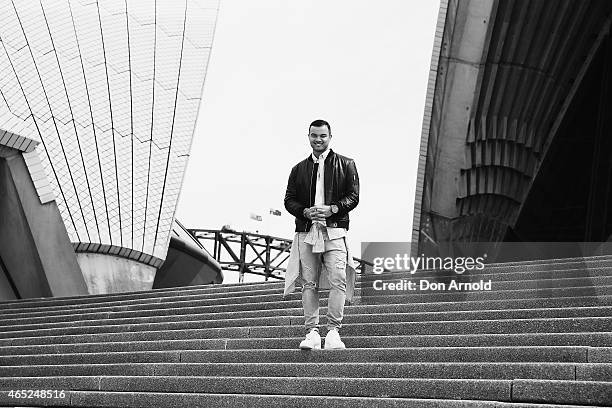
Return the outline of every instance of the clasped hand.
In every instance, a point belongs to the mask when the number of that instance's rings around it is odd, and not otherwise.
[[[323,221],[332,215],[331,206],[327,205],[321,205],[319,206],[315,206],[308,208],[304,210],[304,215],[309,219],[315,221]]]

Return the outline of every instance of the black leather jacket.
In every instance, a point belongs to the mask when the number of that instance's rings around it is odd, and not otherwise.
[[[324,204],[329,205],[335,204],[338,208],[338,212],[327,218],[326,223],[328,227],[338,227],[349,228],[349,212],[356,207],[359,201],[359,179],[354,160],[336,153],[331,148],[324,162],[325,169],[324,174]],[[313,223],[303,215],[304,209],[313,206],[315,198],[312,192],[312,183],[316,183],[316,174],[314,174],[314,162],[310,154],[308,157],[293,167],[290,174],[284,201],[284,205],[288,212],[295,216],[296,232],[307,232]]]

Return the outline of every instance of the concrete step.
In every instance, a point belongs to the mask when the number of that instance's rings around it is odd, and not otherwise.
[[[88,321],[106,321],[110,319],[137,319],[142,318],[163,319],[169,316],[177,319],[186,315],[194,315],[199,314],[208,316],[212,319],[218,319],[298,315],[303,314],[300,301],[291,301],[277,306],[284,307],[280,308],[269,302],[258,303],[215,305],[209,306],[175,307],[171,304],[165,305],[163,309],[158,308],[130,310],[120,307],[110,311],[47,315],[34,317],[20,318],[13,317],[0,319],[0,324],[4,327],[34,324],[50,327],[57,323],[71,322],[75,324],[84,324]],[[360,305],[347,305],[344,313],[400,313],[413,312],[417,314],[450,311],[477,311],[550,308],[570,308],[606,306],[612,305],[612,296],[586,297],[571,297],[532,299],[491,300],[457,303],[427,303]],[[327,307],[322,306],[320,313],[324,316]]]
[[[181,362],[188,363],[238,363],[243,362],[258,363],[277,363],[292,362],[296,363],[335,362],[547,362],[604,363],[605,358],[606,354],[611,352],[611,348],[599,348],[594,354],[589,347],[548,346],[544,347],[493,347],[441,347],[417,347],[385,348],[381,347],[376,349],[360,348],[340,350],[317,350],[310,352],[305,352],[295,348],[291,349],[263,350],[209,350],[185,351],[181,352]]]
[[[537,403],[542,402],[560,404],[587,404],[601,406],[610,406],[612,399],[612,383],[606,382],[570,381],[546,380],[521,380],[513,380],[512,391],[512,400],[519,402]]]
[[[199,376],[230,377],[234,376],[255,377],[328,377],[361,378],[422,378],[453,379],[541,379],[591,381],[612,381],[612,364],[566,363],[522,363],[506,362],[502,363],[488,362],[469,363],[425,362],[369,362],[365,363],[345,362],[331,362],[277,363],[263,362],[259,363],[242,362],[238,363],[138,363],[47,365],[9,366],[0,366],[0,377],[37,377],[54,376],[58,377],[81,376]]]
[[[380,336],[342,336],[343,340],[349,347],[356,348],[409,347],[477,347],[496,346],[545,346],[576,345],[598,347],[604,347],[604,351],[612,345],[611,339],[612,333],[608,332],[588,333],[525,333],[503,334],[488,334],[412,335],[392,336],[388,337]],[[225,344],[225,349],[275,349],[296,348],[303,336],[290,338],[228,339]]]
[[[117,364],[200,363],[217,364],[252,364],[283,364],[296,363],[300,364],[329,363],[404,363],[455,362],[469,363],[476,361],[483,362],[488,356],[493,359],[487,363],[506,362],[538,362],[591,364],[595,366],[610,364],[605,355],[610,349],[583,347],[558,346],[535,347],[497,347],[493,352],[484,347],[442,347],[437,350],[433,347],[380,348],[375,350],[355,348],[351,352],[339,351],[315,351],[309,354],[296,349],[260,350],[202,350],[150,351],[99,353],[84,353],[0,356],[0,367],[11,366],[35,366],[94,364],[104,365]],[[248,358],[251,351],[255,359]]]
[[[508,334],[513,333],[555,333],[602,332],[608,331],[612,325],[612,317],[578,317],[574,318],[513,319],[499,320],[474,320],[452,321],[412,322],[357,323],[343,325],[341,331],[344,336],[388,336],[416,334],[465,334],[488,333]],[[261,326],[198,328],[180,328],[182,323],[174,329],[127,331],[116,333],[71,334],[47,336],[37,336],[33,332],[24,333],[34,337],[27,337],[17,332],[8,332],[11,337],[0,338],[0,346],[76,343],[86,342],[162,340],[208,338],[251,338],[274,337],[294,337],[302,335],[305,329],[299,324],[292,326]]]
[[[281,294],[283,286],[279,284],[264,284],[260,285],[248,285],[224,287],[224,285],[218,285],[214,288],[200,289],[192,289],[186,288],[169,292],[143,292],[132,294],[120,294],[101,297],[95,296],[88,298],[55,298],[47,300],[0,305],[5,314],[16,312],[24,312],[30,310],[58,310],[67,309],[75,305],[91,307],[96,306],[110,306],[166,302],[174,300],[199,300],[277,294]],[[450,277],[459,282],[467,282],[491,279],[495,286],[492,290],[504,290],[510,288],[528,288],[596,286],[609,285],[612,280],[612,268],[605,270],[597,270],[586,272],[574,270],[572,275],[551,273],[537,275],[521,272],[509,274],[493,274],[478,276],[456,275]],[[450,282],[443,276],[425,276],[396,273],[394,274],[372,275],[361,277],[356,286],[362,290],[372,288],[372,281],[394,282],[400,279],[412,280],[418,285],[419,281],[426,280],[433,282]]]
[[[573,261],[567,260],[556,262],[539,264],[530,262],[523,263],[496,264],[488,266],[483,271],[473,271],[459,275],[453,272],[444,272],[432,270],[419,271],[412,275],[403,271],[391,273],[357,275],[358,281],[368,282],[375,278],[384,280],[409,277],[421,279],[452,277],[477,277],[481,279],[495,277],[498,281],[515,280],[539,280],[545,277],[557,279],[561,277],[587,278],[591,277],[612,275],[612,256],[599,258]],[[201,285],[176,288],[165,288],[142,292],[127,292],[115,294],[77,296],[49,298],[37,298],[14,301],[0,301],[0,309],[9,310],[13,308],[29,309],[35,307],[44,307],[54,305],[86,304],[91,303],[95,304],[131,300],[162,298],[184,295],[199,295],[210,294],[217,295],[221,293],[253,291],[254,290],[281,290],[284,284],[280,282],[249,283],[214,285]]]
[[[212,294],[243,292],[251,292],[259,290],[282,290],[284,283],[280,282],[251,282],[253,283],[189,286],[177,288],[160,289],[144,292],[131,292],[103,295],[95,295],[91,297],[69,297],[37,299],[6,305],[25,308],[50,304],[97,303],[104,301],[114,301],[155,297],[164,297],[181,295]],[[405,278],[418,279],[432,279],[448,277],[482,279],[493,279],[497,281],[522,281],[546,279],[603,277],[612,275],[612,262],[610,267],[600,267],[535,271],[516,271],[504,273],[492,270],[476,274],[467,273],[460,275],[454,273],[446,274],[435,271],[426,273],[420,272],[413,274],[405,272],[384,273],[379,275],[375,274],[357,274],[356,287],[380,278],[385,280]],[[0,307],[4,304],[0,303]]]
[[[88,376],[86,377],[34,377],[4,378],[0,379],[0,389],[17,389],[26,383],[30,389],[41,389],[124,392],[202,393],[227,394],[239,393],[257,395],[286,395],[374,397],[437,399],[460,399],[511,402],[539,402],[536,400],[544,399],[561,404],[569,404],[607,406],[612,399],[612,382],[540,380],[429,379],[371,378],[289,377],[208,377],[188,376],[184,377],[162,376]],[[0,403],[7,403],[5,391],[0,396]]]
[[[14,364],[14,358],[25,355],[60,361],[79,361],[80,355],[91,355],[93,359],[95,354],[112,356],[116,354],[124,358],[131,358],[121,353],[134,354],[135,361],[161,361],[176,362],[180,361],[180,352],[187,350],[269,350],[273,353],[279,349],[296,349],[303,338],[303,333],[298,336],[282,338],[234,338],[163,340],[73,343],[36,345],[5,346],[0,348],[0,364]],[[412,335],[385,337],[381,336],[342,336],[345,343],[353,350],[359,348],[371,350],[380,348],[433,347],[564,347],[568,346],[583,347],[582,351],[588,356],[588,362],[612,362],[612,332],[590,332],[588,333],[528,333],[508,334]],[[49,360],[41,360],[46,364],[50,364]]]
[[[402,272],[358,277],[359,304],[347,306],[341,334],[349,349],[306,352],[296,349],[304,334],[300,293],[282,298],[282,283],[263,283],[220,286],[198,286],[142,292],[0,303],[0,389],[65,389],[69,397],[54,399],[10,399],[5,391],[0,391],[0,405],[111,406],[208,406],[214,400],[217,406],[258,406],[262,400],[269,406],[324,405],[333,400],[340,406],[372,403],[376,406],[521,406],[528,407],[545,406],[539,402],[600,406],[611,401],[612,368],[612,256],[592,259],[494,265],[468,276],[428,271],[411,275]],[[492,291],[431,292],[373,291],[372,279],[390,281],[408,277],[412,280],[429,279],[436,282],[471,281],[490,277],[494,286]],[[325,313],[327,291],[322,291],[321,314]]]
[[[0,338],[19,336],[30,336],[103,333],[145,330],[175,330],[183,328],[228,327],[295,325],[300,325],[304,323],[301,309],[293,308],[257,312],[264,315],[249,317],[236,313],[220,318],[214,315],[206,314],[130,318],[126,319],[104,319],[31,324],[0,326]],[[364,313],[358,313],[354,310],[346,308],[343,324],[360,323],[429,321],[451,320],[455,321],[480,319],[487,320],[575,317],[601,317],[612,316],[612,306],[600,306],[598,307],[580,307],[494,310],[396,313],[391,311],[376,314],[374,310]],[[321,313],[321,325],[326,323],[326,307]]]
[[[163,392],[167,393],[178,392],[268,394],[301,395],[423,398],[477,399],[484,400],[510,401],[512,380],[502,380],[394,379],[316,378],[304,377],[300,378],[270,377],[251,378],[242,376],[236,377],[161,377],[123,376],[119,377],[93,376],[84,377],[36,377],[0,378],[0,389],[17,389],[26,382],[31,389],[51,389],[126,392]],[[0,403],[5,403],[1,398]]]
[[[117,305],[87,305],[83,307],[65,306],[54,306],[39,310],[23,311],[19,310],[3,311],[3,320],[9,318],[28,318],[55,315],[77,314],[91,312],[106,312],[144,309],[149,310],[173,307],[216,306],[227,306],[228,303],[239,304],[257,303],[259,305],[268,303],[268,308],[281,306],[294,307],[301,305],[301,294],[296,292],[284,298],[281,293],[265,295],[257,295],[237,297],[208,299],[188,299],[184,297],[164,299],[148,299],[138,300],[139,303],[121,303]],[[601,286],[521,289],[518,284],[505,290],[462,292],[436,292],[391,294],[376,296],[365,296],[358,300],[363,304],[431,303],[438,302],[497,300],[536,298],[608,296],[612,295],[612,285]],[[327,300],[324,296],[321,300],[323,306]]]
[[[323,396],[242,394],[230,393],[224,394],[206,393],[189,393],[177,392],[173,393],[139,392],[83,391],[66,391],[61,398],[34,398],[25,400],[31,406],[80,407],[84,408],[99,407],[146,408],[186,407],[195,408],[284,408],[288,407],[299,408],[443,408],[560,408],[559,405],[503,402],[479,400],[392,398],[386,397],[349,397]],[[0,391],[0,403],[5,400],[10,404],[14,404],[16,399],[7,397],[7,391]],[[594,408],[594,406],[576,405],[564,405],[563,408]]]
[[[124,299],[104,298],[95,303],[96,298],[91,298],[86,301],[76,300],[67,301],[61,298],[55,301],[35,302],[29,302],[27,308],[22,305],[4,305],[3,314],[7,316],[13,313],[44,312],[59,310],[71,310],[77,306],[85,308],[145,304],[177,301],[226,299],[273,295],[281,296],[283,290],[281,286],[271,288],[251,288],[240,291],[222,291],[210,292],[192,291],[176,292],[166,296],[145,296],[141,294],[137,297],[131,296]],[[492,280],[492,292],[506,290],[555,288],[566,287],[598,287],[612,285],[612,269],[605,274],[594,276],[570,277],[550,277],[534,279],[527,279],[517,276],[517,280],[499,281],[495,275],[484,276]],[[385,283],[395,283],[401,279],[405,282],[413,282],[416,286],[415,294],[430,293],[426,290],[419,289],[420,282],[443,283],[450,286],[450,280],[439,277],[426,279],[418,276],[410,275],[394,275],[392,276],[375,276],[357,284],[357,288],[361,288],[362,295],[374,295],[397,294],[397,291],[389,290],[376,290],[375,287],[380,287]],[[452,280],[463,283],[477,281],[475,277],[461,276],[454,276]],[[323,297],[328,296],[328,291],[324,290],[320,292]],[[406,289],[398,292],[409,293]]]
[[[222,317],[212,314],[201,313],[180,315],[125,318],[112,318],[93,320],[71,320],[60,322],[0,326],[0,338],[11,337],[14,332],[31,332],[31,335],[51,335],[85,333],[110,332],[132,330],[139,325],[149,325],[157,330],[183,323],[195,325],[200,328],[209,327],[232,327],[277,325],[282,323],[293,325],[303,323],[302,309],[297,308],[290,309],[276,309],[237,314],[233,313]],[[391,308],[384,308],[385,304],[373,306],[361,306],[353,308],[346,308],[343,323],[394,322],[454,320],[454,321],[483,319],[487,320],[524,319],[554,317],[604,317],[612,315],[612,306],[561,307],[557,308],[519,309],[485,310],[429,312],[397,312]],[[320,308],[321,324],[325,324],[327,308]]]
[[[198,300],[240,298],[252,296],[282,295],[282,287],[261,289],[252,289],[240,291],[220,291],[208,293],[189,291],[175,293],[171,296],[145,296],[141,294],[135,298],[131,297],[124,299],[101,299],[95,303],[93,298],[86,301],[77,300],[67,301],[61,298],[55,301],[35,302],[29,302],[27,308],[22,305],[7,305],[2,309],[5,316],[14,313],[24,313],[30,311],[43,311],[66,310],[72,309],[76,306],[84,306],[89,308],[97,306],[115,306],[154,303],[169,302],[176,300]],[[612,269],[606,275],[574,277],[550,277],[535,279],[522,279],[519,275],[516,281],[498,281],[496,277],[491,274],[492,284],[492,291],[496,291],[512,289],[528,289],[566,287],[586,287],[612,285]],[[405,281],[413,281],[417,286],[417,293],[424,292],[418,289],[419,282],[428,280],[421,277],[410,275],[399,275],[394,277],[376,277],[371,281],[357,283],[357,287],[361,288],[361,294],[381,295],[396,292],[388,290],[378,291],[372,288],[373,280],[379,281],[378,286],[387,283],[397,282],[399,278],[406,278]],[[474,281],[474,277],[460,276],[452,278],[458,282],[469,282]],[[430,278],[429,282],[440,282],[448,285],[450,281],[440,277]],[[321,291],[322,296],[327,296],[328,290]]]

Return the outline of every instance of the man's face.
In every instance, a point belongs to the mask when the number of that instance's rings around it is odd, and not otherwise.
[[[309,130],[309,138],[310,144],[312,148],[314,153],[322,153],[328,148],[331,137],[327,125],[322,126],[318,127],[311,126]]]

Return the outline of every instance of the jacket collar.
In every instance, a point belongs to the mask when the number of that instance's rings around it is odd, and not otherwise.
[[[325,163],[331,162],[327,159],[329,159],[334,155],[334,151],[330,148],[326,157]],[[312,157],[312,151],[307,158],[307,160],[314,164],[314,161]]]

